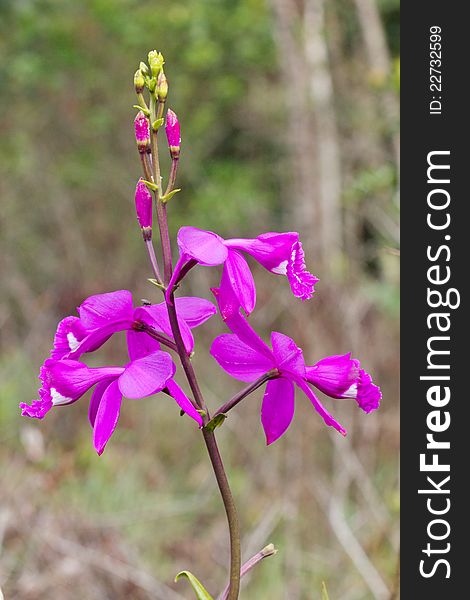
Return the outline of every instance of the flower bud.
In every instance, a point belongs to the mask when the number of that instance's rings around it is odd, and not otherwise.
[[[139,111],[135,118],[134,123],[135,136],[137,144],[138,149],[140,153],[150,152],[150,138],[149,123],[143,112]]]
[[[134,77],[134,84],[135,90],[137,94],[141,94],[143,92],[145,84],[145,79],[140,69],[139,69],[135,72]]]
[[[135,195],[135,203],[137,218],[142,230],[143,237],[145,241],[150,240],[152,236],[152,197],[146,185],[142,179],[139,180],[136,186]]]
[[[148,60],[152,74],[153,76],[157,77],[162,69],[165,62],[163,55],[155,50],[149,52],[148,56]]]
[[[171,157],[174,159],[179,157],[181,141],[180,128],[179,122],[176,114],[170,109],[167,111],[167,116],[165,129],[169,148]]]
[[[159,101],[163,102],[165,101],[168,93],[168,82],[163,69],[162,69],[157,79],[156,89],[156,93]]]
[[[147,75],[149,74],[149,70],[147,64],[142,61],[141,61],[139,65],[139,68],[143,75]]]

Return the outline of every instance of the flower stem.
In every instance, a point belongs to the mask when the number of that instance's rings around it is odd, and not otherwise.
[[[202,431],[207,449],[216,478],[222,498],[229,526],[230,548],[230,587],[227,598],[229,600],[237,600],[239,595],[241,562],[240,533],[239,523],[236,509],[214,433],[203,428]],[[154,179],[158,187],[156,191],[157,215],[161,240],[164,275],[164,282],[166,287],[170,281],[173,267],[166,206],[161,200],[162,195],[160,169],[158,154],[157,132],[153,131],[151,126],[151,139]],[[178,354],[196,403],[200,409],[204,411],[203,419],[206,424],[210,417],[190,359],[186,351],[179,326],[173,292],[171,290],[166,302],[170,323]],[[151,120],[155,119],[155,100],[151,98]],[[176,165],[174,165],[174,177],[176,177]]]
[[[176,352],[177,352],[177,348],[175,343],[167,338],[162,334],[156,331],[150,326],[144,323],[140,323],[139,325],[134,327],[135,330],[145,333],[163,345]]]
[[[161,200],[157,198],[157,216],[159,227],[162,249],[164,281],[166,287],[170,281],[172,273],[172,262],[171,245],[167,217],[167,208],[165,203],[161,202]]]
[[[237,512],[214,433],[204,428],[202,432],[223,501],[229,526],[230,546],[230,588],[228,600],[237,600],[239,595],[241,559],[240,536],[240,530]],[[191,361],[185,349],[178,323],[173,293],[171,293],[167,306],[170,322],[181,362],[196,402],[201,409],[205,411],[204,423],[208,422],[210,416],[205,404]]]
[[[177,157],[172,159],[172,161],[169,178],[168,184],[164,194],[165,196],[174,189],[176,180],[178,165],[179,161],[179,157]]]
[[[215,413],[213,417],[214,418],[220,414],[225,414],[237,405],[241,401],[257,389],[266,382],[279,376],[279,372],[276,368],[263,375],[255,381],[248,386],[242,390],[218,409]]]
[[[241,578],[245,576],[252,568],[262,560],[267,557],[275,555],[277,551],[273,544],[269,544],[259,552],[247,561],[241,568]],[[229,585],[224,590],[222,594],[220,595],[218,600],[227,600],[229,591]]]
[[[221,494],[223,501],[229,525],[230,545],[231,554],[230,561],[229,589],[227,597],[228,600],[237,600],[239,595],[241,572],[241,561],[240,530],[237,512],[234,501],[219,451],[214,433],[203,428],[203,433],[206,445]]]
[[[153,243],[151,239],[145,240],[145,241],[152,269],[156,279],[160,283],[162,283],[162,279],[160,273]]]
[[[141,162],[145,179],[152,182],[154,181],[153,173],[152,172],[151,159],[147,153],[142,153],[141,151],[140,156]]]

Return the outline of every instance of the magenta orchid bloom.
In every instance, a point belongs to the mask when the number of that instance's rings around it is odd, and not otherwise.
[[[256,301],[256,290],[252,274],[246,261],[240,251],[248,253],[270,272],[287,276],[294,295],[304,300],[311,298],[314,292],[314,286],[318,279],[306,270],[302,245],[296,232],[279,233],[267,233],[252,239],[231,239],[225,240],[214,233],[187,226],[180,229],[178,233],[178,241],[180,256],[168,288],[172,290],[173,284],[177,282],[182,268],[190,261],[194,261],[204,266],[224,265],[224,273],[247,316],[253,311]]]
[[[252,382],[270,372],[273,378],[267,384],[262,406],[261,418],[268,445],[277,440],[288,429],[294,414],[294,384],[301,389],[327,424],[338,430],[342,435],[346,435],[346,430],[327,411],[308,384],[313,384],[321,391],[334,398],[354,398],[366,413],[378,408],[381,397],[380,389],[372,383],[371,377],[361,368],[358,360],[350,358],[350,355],[328,357],[311,366],[305,366],[302,351],[290,337],[274,331],[271,335],[272,350],[255,332],[241,313],[236,296],[228,287],[212,290],[218,301],[222,318],[233,333],[221,335],[214,340],[210,352],[222,368],[231,376],[244,382]]]
[[[321,391],[332,398],[341,399],[351,398],[356,400],[362,411],[369,413],[378,408],[382,395],[379,387],[373,383],[370,375],[361,369],[359,360],[351,358],[350,353],[331,356],[322,359],[312,366],[306,366],[306,379]]]
[[[131,331],[137,328],[139,323],[143,323],[173,339],[172,332],[165,303],[133,308],[132,295],[127,289],[113,292],[91,296],[77,308],[79,317],[71,316],[65,318],[58,325],[54,340],[54,346],[51,352],[51,359],[78,359],[82,354],[96,350],[106,342],[112,334],[121,331]],[[178,311],[179,324],[186,349],[190,354],[194,347],[194,340],[191,329],[203,323],[216,313],[216,307],[207,300],[195,297],[181,297],[176,300]]]
[[[39,391],[39,400],[34,400],[31,406],[21,402],[22,415],[42,419],[55,406],[71,404],[76,401],[92,387],[96,385],[91,397],[89,409],[89,419],[94,431],[94,446],[98,454],[102,453],[118,422],[123,396],[130,399],[145,398],[165,389],[175,400],[182,410],[202,426],[202,418],[183,391],[173,379],[176,368],[169,354],[160,350],[157,341],[132,331],[128,339],[128,347],[131,360],[124,368],[115,366],[91,368],[75,360],[64,360],[47,359],[41,369],[39,377],[43,385]]]

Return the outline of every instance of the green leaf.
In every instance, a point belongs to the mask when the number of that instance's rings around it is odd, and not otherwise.
[[[141,179],[142,182],[152,191],[156,191],[158,190],[158,186],[154,183],[146,180],[145,179]]]
[[[160,289],[165,289],[164,285],[160,282],[155,279],[151,278],[148,278],[147,280],[154,285]]]
[[[193,574],[188,571],[183,571],[178,573],[175,578],[175,583],[182,577],[186,577],[189,581],[194,591],[195,591],[197,600],[213,600],[212,596],[209,594],[201,583]]]
[[[158,131],[159,128],[163,125],[164,121],[164,119],[163,118],[159,118],[152,123],[152,127],[153,131]]]
[[[145,107],[135,104],[137,105],[133,105],[133,108],[138,109],[138,110],[143,112],[145,116],[149,117],[150,115],[150,114],[149,110]]]
[[[164,203],[168,202],[175,194],[181,191],[181,188],[178,188],[173,190],[167,194],[161,197],[161,201]]]
[[[214,431],[216,428],[221,426],[227,417],[227,415],[223,413],[221,413],[217,415],[212,419],[205,425],[205,429],[209,430],[210,431]]]
[[[322,600],[329,600],[329,596],[327,590],[325,582],[323,580],[322,585]]]

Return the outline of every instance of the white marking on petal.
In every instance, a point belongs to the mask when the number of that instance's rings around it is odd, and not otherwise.
[[[50,392],[53,405],[57,405],[66,404],[72,401],[72,398],[69,398],[62,395],[54,388],[50,388]]]
[[[342,393],[342,397],[347,398],[351,398],[355,399],[357,396],[357,383],[353,383],[345,392]]]
[[[271,269],[272,272],[276,274],[285,275],[287,274],[287,267],[288,261],[286,260],[282,262],[278,265],[278,266]]]
[[[68,332],[67,335],[68,344],[71,351],[73,351],[79,346],[79,342],[72,332]]]

